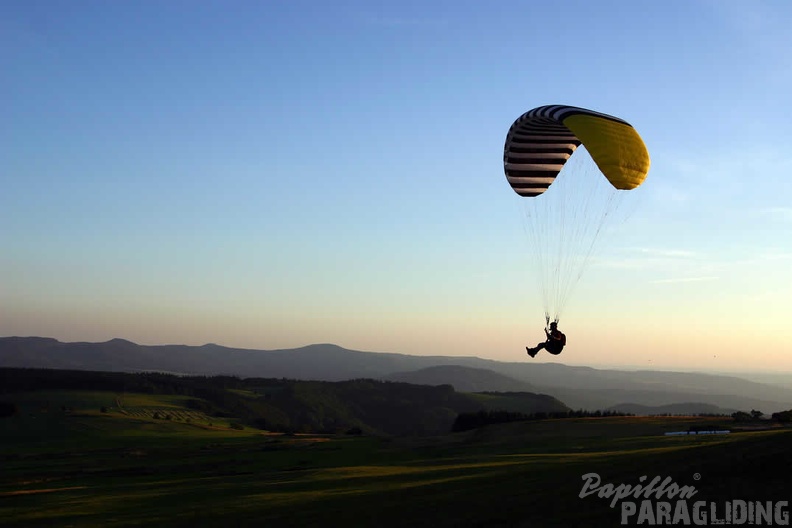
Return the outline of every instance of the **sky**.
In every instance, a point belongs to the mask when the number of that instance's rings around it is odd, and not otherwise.
[[[569,365],[711,371],[792,371],[792,134],[792,11],[785,0],[494,2],[460,0],[340,1],[142,0],[133,2],[8,0],[0,8],[0,336],[44,336],[66,341],[103,341],[120,337],[141,344],[206,344],[270,350],[330,342],[354,350],[411,354],[475,356],[504,361],[562,362]],[[503,174],[503,143],[511,122],[529,109],[547,104],[571,104],[629,120],[644,139],[653,162],[645,183],[629,196],[633,209],[595,253],[559,321],[569,343],[561,356],[526,357],[525,347],[543,340],[544,319],[523,218],[524,201],[510,189]]]

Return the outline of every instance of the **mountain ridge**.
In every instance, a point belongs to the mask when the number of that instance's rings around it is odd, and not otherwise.
[[[459,392],[485,392],[489,391],[506,392],[535,392],[535,388],[530,384],[504,375],[491,370],[457,365],[439,365],[411,371],[394,373],[385,377],[386,380],[420,384],[435,385],[450,384]]]
[[[583,366],[570,366],[558,363],[506,362],[470,356],[418,356],[389,352],[372,352],[349,350],[334,344],[314,344],[292,349],[263,350],[235,348],[212,344],[198,346],[182,345],[139,345],[123,339],[114,339],[101,343],[78,342],[66,344],[51,337],[0,337],[0,366],[110,371],[117,372],[157,371],[195,375],[228,375],[327,381],[342,381],[360,378],[385,379],[389,376],[433,367],[453,365],[490,371],[530,385],[533,391],[553,395],[572,408],[602,409],[623,403],[653,406],[697,402],[744,410],[758,409],[767,414],[792,408],[792,389],[747,380],[735,376],[669,371],[628,371],[599,369]]]

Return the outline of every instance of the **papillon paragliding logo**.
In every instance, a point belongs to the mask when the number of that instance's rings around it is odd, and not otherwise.
[[[650,158],[644,142],[632,126],[620,118],[573,106],[551,105],[535,108],[523,114],[511,126],[506,137],[503,159],[505,175],[510,186],[523,200],[526,230],[547,320],[557,321],[572,291],[590,260],[605,228],[618,222],[625,193],[640,186],[646,178],[650,165]]]
[[[753,501],[741,500],[707,501],[699,498],[693,499],[699,492],[693,484],[678,484],[671,476],[640,477],[637,483],[603,483],[599,473],[587,473],[582,476],[583,484],[578,496],[582,499],[592,496],[607,500],[610,508],[619,509],[620,525],[670,526],[675,525],[687,526],[746,525],[789,526],[789,501]],[[702,476],[696,472],[693,476],[694,481],[700,480]]]

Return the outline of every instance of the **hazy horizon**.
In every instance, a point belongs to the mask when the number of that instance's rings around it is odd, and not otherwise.
[[[34,335],[68,341],[104,341],[118,337],[142,344],[206,344],[269,350],[332,342],[349,349],[424,355],[465,355],[505,361],[559,362],[578,366],[619,365],[665,370],[792,372],[792,280],[792,157],[789,153],[792,73],[792,13],[781,0],[638,3],[629,1],[491,4],[451,1],[375,4],[354,0],[332,5],[305,1],[180,4],[147,0],[132,3],[43,1],[0,4],[0,63],[5,71],[0,113],[0,335]],[[561,356],[526,357],[525,348],[544,339],[542,305],[536,293],[520,198],[508,185],[503,170],[503,145],[510,124],[525,111],[546,104],[569,104],[625,118],[641,133],[653,161],[646,182],[630,195],[633,212],[599,248],[559,321],[569,343]]]
[[[563,365],[573,367],[587,367],[600,370],[642,371],[695,373],[741,377],[748,380],[792,386],[792,371],[782,371],[776,370],[768,371],[743,369],[737,370],[712,370],[693,368],[634,365],[629,363],[621,364],[595,363],[585,364],[575,364],[563,361],[563,355],[552,357],[542,363]],[[356,352],[363,352],[377,354],[401,354],[413,356],[424,356],[453,357],[468,358],[473,357],[501,362],[520,362],[523,358],[505,359],[500,359],[478,355],[430,354],[409,354],[395,350],[361,350],[350,348],[334,343],[309,343],[287,348],[274,348],[270,349],[251,347],[234,347],[221,343],[209,343],[189,344],[184,342],[150,343],[138,342],[121,337],[115,337],[105,341],[73,340],[64,340],[49,336],[0,336],[0,338],[46,338],[55,339],[62,343],[102,343],[118,339],[128,341],[141,346],[183,346],[198,347],[210,345],[214,345],[227,348],[265,352],[279,350],[296,350],[304,347],[329,345]]]

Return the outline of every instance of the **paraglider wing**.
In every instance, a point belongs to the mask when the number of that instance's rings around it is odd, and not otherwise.
[[[526,197],[538,196],[547,190],[572,154],[582,142],[602,173],[616,189],[627,190],[637,187],[645,180],[650,164],[649,155],[642,139],[631,125],[622,119],[578,107],[559,105],[549,105],[536,108],[525,113],[515,121],[508,132],[504,149],[504,170],[508,181],[517,194]]]
[[[620,118],[577,107],[561,105],[549,105],[535,108],[523,114],[511,125],[506,138],[503,157],[505,175],[512,189],[519,195],[528,199],[520,201],[524,209],[527,234],[530,238],[531,250],[547,320],[553,315],[556,322],[574,287],[588,265],[607,224],[615,222],[618,209],[625,192],[640,186],[646,178],[650,165],[649,155],[642,139],[632,126]]]

